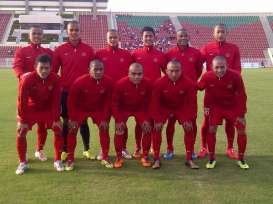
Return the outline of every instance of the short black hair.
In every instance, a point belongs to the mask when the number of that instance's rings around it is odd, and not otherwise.
[[[39,55],[36,59],[36,64],[41,63],[49,63],[51,65],[52,60],[51,56],[50,56],[47,54],[43,54]]]
[[[147,31],[152,32],[154,36],[155,34],[155,32],[153,28],[149,26],[146,26],[142,28],[141,33],[142,34]]]

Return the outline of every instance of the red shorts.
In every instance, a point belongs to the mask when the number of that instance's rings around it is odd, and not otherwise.
[[[106,119],[102,114],[102,113],[98,111],[93,111],[95,112],[79,112],[76,118],[78,119],[76,121],[80,124],[82,124],[84,121],[85,120],[90,117],[92,120],[94,124],[99,125],[100,125],[100,123],[104,121],[109,122],[111,117],[110,113],[109,115]]]
[[[176,118],[179,123],[180,124],[184,124],[182,123],[186,122],[185,117],[180,112],[171,110],[161,110],[161,118],[163,121],[161,122],[165,123],[167,120],[168,119],[171,117],[172,117]],[[187,120],[190,121],[192,121],[193,118],[194,120],[195,116],[193,115],[191,119]],[[156,123],[159,121],[155,120]]]
[[[123,118],[124,116],[123,120],[125,120],[122,122],[126,123],[129,117],[134,117],[136,122],[136,123],[141,124],[145,121],[150,121],[150,118],[149,118],[147,113],[143,112],[138,112],[124,111],[123,114]]]
[[[238,129],[245,129],[245,124],[242,123],[238,121],[236,121],[238,116],[235,112],[236,111],[228,110],[218,109],[216,110],[210,110],[209,115],[209,125],[215,126],[216,125],[222,125],[223,119],[228,120],[233,123],[234,126]]]
[[[43,123],[47,129],[51,129],[52,125],[54,120],[53,120],[51,112],[35,112],[33,111],[32,113],[31,111],[26,119],[26,122],[28,126],[29,130],[31,130],[34,124],[39,123]],[[20,120],[20,118],[17,114],[17,122],[21,121]]]

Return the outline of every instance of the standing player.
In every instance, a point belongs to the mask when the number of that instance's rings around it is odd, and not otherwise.
[[[78,129],[80,124],[90,116],[94,123],[98,126],[99,130],[100,141],[102,152],[102,157],[101,164],[108,168],[112,168],[113,166],[109,159],[108,155],[109,149],[110,140],[109,133],[109,122],[111,114],[111,100],[112,94],[113,84],[112,80],[108,77],[104,75],[104,70],[103,63],[98,60],[93,60],[90,64],[90,73],[80,77],[72,84],[69,95],[68,100],[69,124],[69,130],[67,144],[67,149],[68,153],[67,164],[65,168],[68,171],[73,170],[74,166],[74,153],[76,145],[76,138]]]
[[[194,135],[193,124],[192,122],[196,116],[196,108],[194,103],[196,95],[196,86],[191,80],[184,76],[181,66],[180,62],[176,60],[171,60],[167,66],[166,75],[155,82],[153,92],[151,106],[151,115],[155,121],[153,139],[152,137],[152,142],[154,153],[154,163],[152,167],[153,169],[157,169],[161,167],[160,160],[160,149],[162,138],[161,134],[163,126],[166,121],[170,116],[175,117],[184,129],[184,139],[186,150],[186,165],[193,169],[198,169],[199,167],[193,162],[192,157]]]
[[[133,61],[131,54],[127,51],[120,48],[119,47],[119,38],[118,31],[113,29],[112,29],[107,32],[107,42],[108,46],[106,48],[98,50],[96,53],[96,58],[102,61],[104,65],[104,69],[105,75],[111,77],[114,82],[116,82],[122,78],[128,75],[128,71],[129,67]],[[132,157],[128,150],[127,150],[126,146],[128,135],[128,131],[126,128],[126,132],[124,136],[124,141],[122,153],[122,156],[127,159],[131,159]],[[101,154],[97,156],[97,160],[101,160],[102,156]]]
[[[23,48],[18,48],[16,51],[14,59],[13,69],[15,73],[19,80],[20,82],[21,77],[26,73],[31,72],[35,70],[35,61],[38,56],[42,54],[47,54],[51,56],[53,55],[53,53],[50,49],[41,47],[41,42],[43,38],[43,31],[41,27],[37,26],[33,26],[30,28],[29,37],[30,45],[27,46]],[[43,148],[46,142],[47,134],[45,124],[39,123],[37,123],[37,140],[35,156],[37,158],[41,161],[45,161],[48,159],[47,158],[43,150]]]
[[[43,123],[47,131],[50,127],[54,132],[54,150],[55,148],[54,166],[58,172],[64,170],[61,160],[61,153],[63,138],[61,135],[60,108],[60,82],[59,78],[55,73],[51,73],[51,57],[47,55],[41,55],[37,58],[36,71],[31,72],[21,78],[19,86],[18,106],[17,117],[17,128],[16,145],[20,163],[16,171],[17,175],[23,174],[28,168],[26,157],[27,147],[27,143],[26,136],[28,131],[31,130],[33,125],[37,123]]]
[[[207,139],[209,154],[209,161],[206,166],[209,170],[210,169],[214,168],[216,164],[215,155],[215,148],[217,127],[222,124],[223,119],[228,120],[236,127],[238,136],[237,139],[239,155],[237,163],[241,169],[246,169],[250,168],[244,159],[244,155],[246,148],[247,141],[245,116],[246,110],[246,102],[247,98],[245,90],[243,81],[239,73],[235,72],[230,67],[228,70],[228,64],[226,58],[223,56],[215,56],[212,62],[212,70],[204,74],[198,84],[198,88],[201,90],[205,90],[207,98],[209,101],[209,115],[208,113],[209,130],[207,135]]]
[[[227,60],[228,68],[233,70],[240,74],[241,72],[241,66],[239,49],[236,45],[226,42],[227,32],[227,27],[223,24],[219,24],[214,27],[214,37],[215,41],[207,44],[201,50],[202,58],[206,63],[206,67],[207,71],[212,70],[212,61],[215,56],[220,55],[225,56],[226,60]],[[204,111],[205,109],[203,121],[201,129],[201,150],[198,154],[199,158],[205,157],[207,153],[207,149],[206,136],[208,132],[208,119],[207,114],[209,110],[206,98],[207,97],[205,94],[204,103]],[[238,155],[233,148],[233,145],[235,133],[235,129],[231,121],[227,119],[225,121],[225,130],[227,137],[227,149],[226,153],[229,158],[233,159],[237,159]]]
[[[183,69],[183,74],[191,80],[196,83],[202,72],[202,67],[203,69],[201,55],[200,51],[194,48],[189,46],[190,37],[186,29],[179,29],[176,34],[177,42],[177,46],[169,50],[166,54],[168,61],[175,59],[180,62]],[[173,140],[176,119],[173,117],[169,117],[166,130],[167,142],[167,152],[162,156],[168,160],[172,159],[174,155]],[[197,115],[196,115],[192,122],[193,126],[194,136],[194,145],[196,140],[197,128],[196,119]],[[197,91],[194,102],[197,109]],[[193,158],[195,158],[195,154],[193,154]],[[193,151],[194,153],[194,148]]]
[[[65,140],[66,145],[66,139],[68,132],[68,119],[69,117],[67,107],[67,98],[69,94],[70,87],[72,84],[78,77],[88,73],[89,64],[94,58],[94,54],[93,50],[90,46],[86,44],[81,41],[80,36],[79,23],[76,21],[70,21],[67,26],[68,42],[65,43],[56,48],[54,53],[53,64],[53,68],[56,73],[60,71],[62,91],[61,103],[62,111],[61,115],[63,119],[63,133]],[[90,137],[89,129],[87,121],[83,121],[80,127],[80,134],[81,132],[84,147],[83,156],[89,159],[95,159],[95,156],[91,153],[89,145]],[[64,151],[61,158],[65,160],[67,155]]]
[[[148,108],[151,96],[152,86],[148,80],[143,77],[143,70],[141,65],[137,63],[132,63],[129,69],[129,73],[128,77],[124,77],[116,83],[113,95],[112,102],[112,107],[113,115],[115,119],[116,126],[115,141],[115,147],[117,155],[114,165],[115,168],[121,168],[123,164],[122,155],[123,138],[126,133],[127,129],[127,125],[126,124],[129,117],[134,116],[136,123],[140,125],[143,134],[142,141],[142,157],[141,162],[144,167],[150,167],[151,163],[148,158],[149,151],[151,142],[151,130],[150,119],[148,115]]]
[[[143,69],[144,77],[148,79],[153,83],[158,79],[161,77],[161,72],[165,72],[166,65],[167,61],[164,54],[160,51],[158,50],[154,47],[155,37],[155,32],[153,28],[149,27],[145,27],[142,29],[142,33],[143,47],[136,50],[132,52],[132,54],[134,61],[142,65]],[[140,158],[141,154],[140,155],[141,145],[141,138],[142,140],[141,128],[139,124],[137,124],[136,129],[136,149],[134,153],[134,157],[136,158]]]

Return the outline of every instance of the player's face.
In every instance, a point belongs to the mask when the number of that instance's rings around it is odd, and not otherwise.
[[[144,31],[142,36],[143,38],[143,42],[145,46],[153,46],[155,37],[153,33],[154,32],[148,31]]]
[[[91,68],[90,69],[90,73],[93,78],[97,80],[99,80],[103,78],[104,72],[104,67],[100,64],[93,64]]]
[[[227,65],[225,61],[221,60],[217,60],[213,61],[213,70],[217,77],[222,78],[225,74],[227,69]]]
[[[40,77],[40,78],[45,79],[47,78],[51,71],[51,66],[49,62],[46,63],[38,62],[36,66],[36,68],[37,72]]]
[[[178,80],[181,76],[182,73],[181,68],[178,64],[169,64],[167,67],[167,68],[166,72],[170,80],[174,82]]]
[[[107,44],[112,47],[118,47],[119,39],[118,33],[116,32],[108,32],[107,35]]]
[[[29,35],[29,39],[31,43],[36,44],[40,44],[43,38],[43,32],[41,28],[31,28]]]
[[[130,81],[134,84],[139,84],[141,81],[143,77],[143,70],[141,68],[137,67],[136,67],[132,69],[130,69],[129,73],[129,77]]]
[[[180,46],[187,46],[189,42],[189,38],[190,40],[188,33],[184,31],[181,31],[177,32],[177,44]]]
[[[216,41],[220,42],[224,42],[226,40],[227,32],[224,26],[217,26],[216,28],[215,26],[214,33],[214,37]]]
[[[68,37],[70,41],[78,41],[80,38],[80,34],[79,25],[77,24],[68,24],[67,31]]]

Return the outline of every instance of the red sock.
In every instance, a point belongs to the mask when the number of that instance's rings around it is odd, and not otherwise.
[[[125,131],[123,135],[123,145],[122,149],[124,149],[124,151],[127,147],[128,135],[128,128],[126,125]]]
[[[238,148],[239,156],[239,160],[243,160],[244,158],[244,154],[246,149],[247,141],[247,135],[245,134],[241,134],[243,135],[238,135],[237,140]]]
[[[167,151],[171,151],[172,152],[174,151],[173,144],[173,140],[175,129],[175,124],[176,120],[175,117],[170,117],[168,120],[167,126],[166,129],[167,146]]]
[[[160,133],[156,131],[153,131],[152,136],[152,142],[154,154],[154,160],[159,160],[160,158],[160,148],[162,140],[161,131]]]
[[[37,139],[36,150],[43,150],[43,148],[45,144],[47,137],[47,130],[44,123],[38,123],[37,132]]]
[[[61,160],[61,153],[63,149],[63,143],[64,141],[62,136],[60,135],[56,135],[55,133],[54,138],[54,158],[55,162],[57,160]]]
[[[192,155],[193,139],[193,132],[185,132],[184,135],[184,141],[186,152],[186,160],[192,160]]]
[[[193,128],[193,135],[192,148],[192,152],[194,152],[194,148],[196,140],[197,132],[197,126],[196,119],[194,119],[192,120]]]
[[[17,152],[18,154],[20,163],[21,162],[26,162],[27,143],[26,137],[27,131],[25,128],[24,130],[18,131],[17,130],[16,143]]]
[[[123,144],[124,138],[123,140],[123,135],[115,134],[114,141],[114,142],[116,153],[117,158],[120,158],[118,159],[122,158],[122,150]]]
[[[142,143],[142,152],[143,150],[142,156],[144,157],[148,157],[148,155],[151,145],[151,134],[145,134],[144,136],[143,134]]]
[[[226,120],[225,126],[225,130],[227,138],[227,142],[228,146],[227,147],[228,149],[233,148],[234,139],[235,135],[235,129],[233,124],[230,120]]]
[[[102,151],[102,155],[104,160],[108,160],[109,147],[110,143],[110,139],[108,131],[100,131],[100,142]]]
[[[135,131],[135,142],[136,140],[135,149],[137,150],[141,150],[141,144],[142,136],[142,132],[141,125],[137,123],[136,122]]]
[[[67,137],[67,149],[68,155],[67,160],[70,161],[74,161],[74,154],[76,146],[77,140],[76,135],[74,134],[68,134]]]
[[[209,159],[211,160],[215,160],[215,153],[216,137],[216,133],[208,133],[207,136],[208,149],[209,153]]]
[[[207,149],[205,148],[207,148],[207,136],[209,127],[208,118],[208,117],[204,116],[202,123],[201,130],[201,148]]]

